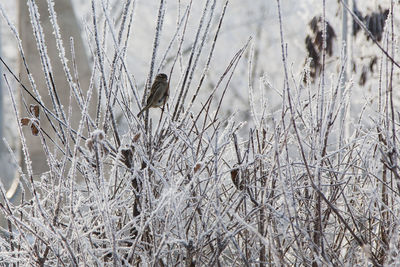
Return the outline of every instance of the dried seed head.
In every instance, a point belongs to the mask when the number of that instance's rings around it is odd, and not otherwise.
[[[89,150],[89,151],[93,152],[93,145],[94,147],[93,140],[90,138],[89,137],[86,141],[85,146],[86,144],[86,146]]]
[[[194,173],[197,173],[202,166],[202,164],[201,163],[197,163],[194,168]]]

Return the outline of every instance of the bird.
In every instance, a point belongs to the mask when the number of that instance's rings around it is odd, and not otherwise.
[[[143,112],[152,107],[160,107],[164,105],[168,99],[169,95],[169,86],[168,77],[167,75],[163,73],[159,73],[155,78],[150,90],[150,94],[147,99],[146,105],[137,115],[138,118]]]

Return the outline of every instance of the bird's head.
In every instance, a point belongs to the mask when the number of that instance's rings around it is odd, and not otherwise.
[[[155,79],[159,81],[166,81],[168,80],[168,76],[167,75],[163,73],[159,73],[159,75],[158,73]]]

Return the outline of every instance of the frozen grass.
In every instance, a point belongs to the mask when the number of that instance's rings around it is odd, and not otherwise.
[[[192,109],[206,77],[207,70],[212,63],[214,47],[224,18],[226,5],[216,11],[215,1],[206,0],[193,45],[186,56],[182,56],[182,46],[192,10],[190,3],[180,15],[171,45],[164,56],[158,49],[165,11],[165,1],[160,1],[151,62],[146,87],[147,91],[155,74],[155,60],[173,55],[173,60],[164,64],[173,71],[177,60],[185,62],[167,106],[161,111],[157,121],[150,120],[148,115],[140,119],[134,115],[142,105],[134,80],[125,63],[125,53],[133,16],[134,1],[126,0],[120,24],[114,25],[106,1],[92,1],[93,24],[87,26],[94,63],[92,79],[99,90],[98,109],[93,119],[87,112],[93,85],[85,96],[67,65],[61,40],[57,43],[74,99],[80,104],[82,119],[78,129],[70,129],[69,111],[58,104],[50,68],[44,68],[50,93],[54,95],[52,107],[46,107],[37,96],[31,95],[54,126],[48,131],[57,131],[57,140],[48,140],[44,129],[40,129],[38,137],[44,145],[50,170],[38,180],[34,180],[21,126],[19,130],[28,169],[20,172],[24,198],[20,203],[9,203],[2,187],[0,211],[8,220],[8,226],[0,240],[0,259],[14,265],[67,266],[137,265],[146,266],[356,266],[371,264],[375,266],[398,266],[400,262],[399,247],[400,177],[398,165],[398,113],[393,103],[394,64],[394,27],[387,27],[385,53],[380,57],[381,74],[379,108],[369,117],[372,127],[363,125],[364,113],[360,112],[358,124],[349,125],[346,112],[350,104],[351,83],[342,91],[344,65],[332,77],[332,85],[327,82],[324,67],[316,86],[296,81],[289,71],[280,5],[277,0],[284,76],[280,110],[270,115],[264,98],[256,99],[251,80],[254,52],[250,38],[234,55],[199,110]],[[244,137],[237,134],[242,125],[234,116],[223,117],[219,114],[229,90],[229,84],[239,63],[244,63],[244,53],[250,53],[247,63],[252,118],[255,125]],[[36,26],[37,39],[43,59],[47,58],[38,21],[32,21]],[[129,130],[122,135],[114,118],[118,110]],[[55,14],[49,1],[56,38],[58,30]],[[193,71],[204,68],[200,80],[194,80]],[[203,49],[206,38],[212,39],[212,50]],[[218,30],[210,33],[209,26],[214,17]],[[53,142],[58,148],[56,152],[45,145]],[[205,67],[199,63],[199,57],[207,58]],[[34,1],[30,1],[32,15],[36,13]],[[106,38],[111,38],[113,47],[106,47]],[[5,81],[18,78],[7,73]],[[20,120],[14,101],[16,120]],[[221,99],[214,97],[221,90]],[[388,25],[394,22],[389,15]],[[263,84],[271,84],[264,77]]]

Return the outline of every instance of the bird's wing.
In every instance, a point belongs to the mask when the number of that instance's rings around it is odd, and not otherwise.
[[[165,90],[162,90],[164,85],[165,84],[160,83],[158,87],[155,91],[153,95],[153,99],[151,100],[157,101],[157,102],[161,100],[162,99],[165,92]],[[156,104],[155,102],[154,104]]]
[[[153,102],[153,98],[158,96],[157,93],[157,92],[161,90],[158,90],[160,86],[160,83],[158,82],[154,82],[150,90],[150,94],[147,100],[147,105],[151,105]]]

